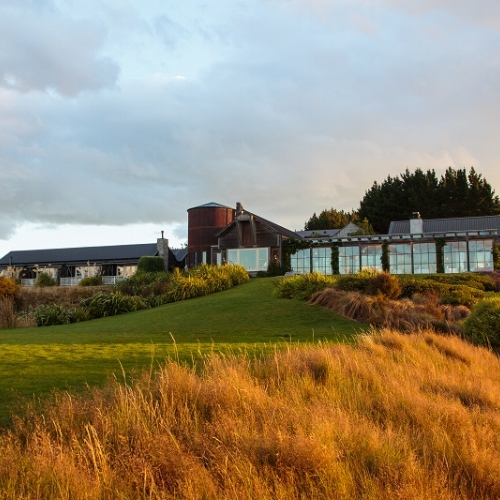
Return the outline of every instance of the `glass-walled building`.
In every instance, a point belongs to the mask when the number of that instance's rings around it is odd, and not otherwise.
[[[494,270],[494,246],[500,244],[500,215],[471,217],[434,219],[421,219],[419,214],[415,212],[412,219],[391,222],[388,235],[359,235],[347,231],[348,227],[338,230],[323,230],[322,239],[315,239],[313,234],[300,234],[298,239],[309,241],[311,248],[302,249],[290,257],[292,271],[303,274],[314,271],[329,274],[336,272],[340,274],[353,274],[365,269],[382,270],[384,260],[391,274],[428,274],[440,272],[451,273],[490,271]],[[328,248],[330,252],[330,266],[327,257]]]
[[[387,243],[386,248],[390,274],[430,274],[439,272],[438,259],[442,259],[441,269],[446,273],[460,273],[472,271],[492,271],[494,267],[493,256],[493,248],[495,241],[494,237],[485,238],[477,233],[469,234],[465,233],[460,239],[456,234],[438,238],[433,235],[404,236],[379,235],[359,237],[334,238],[329,241],[311,241],[312,247],[299,250],[291,256],[290,262],[292,271],[301,274],[316,272],[324,274],[332,274],[334,269],[338,269],[339,274],[354,274],[364,269],[382,270],[383,251],[383,242]],[[338,261],[336,266],[332,261],[332,248],[338,248]],[[441,257],[439,257],[439,245],[441,245]],[[492,231],[490,236],[495,236],[496,231]],[[369,244],[366,240],[372,240]]]

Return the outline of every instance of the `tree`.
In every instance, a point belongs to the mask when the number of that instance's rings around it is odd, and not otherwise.
[[[434,169],[423,172],[420,168],[411,173],[408,169],[398,177],[389,177],[381,184],[375,183],[366,193],[360,204],[358,214],[361,219],[367,218],[377,233],[387,233],[391,221],[411,218],[412,212],[419,212],[423,218],[434,218],[476,216],[493,215],[500,214],[500,199],[495,194],[490,184],[472,168],[467,175],[466,169],[455,170],[450,166],[438,181]]]
[[[322,211],[318,217],[315,212],[312,217],[305,223],[304,230],[322,230],[343,228],[352,221],[358,220],[358,214],[354,211],[349,213],[331,208]]]

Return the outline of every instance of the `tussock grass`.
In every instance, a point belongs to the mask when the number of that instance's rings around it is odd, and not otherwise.
[[[470,310],[464,306],[454,306],[446,304],[441,304],[437,294],[419,294],[412,299],[391,300],[382,295],[368,295],[357,292],[347,292],[333,288],[327,288],[312,295],[308,303],[325,307],[347,318],[368,323],[374,326],[394,328],[400,331],[409,332],[415,332],[423,328],[432,327],[439,331],[459,333],[457,322],[465,318],[470,314]]]
[[[500,497],[500,360],[489,351],[471,346],[455,337],[441,337],[426,331],[404,336],[390,330],[361,337],[355,346],[328,344],[300,347],[292,345],[267,357],[210,355],[197,369],[170,362],[153,374],[150,369],[129,386],[114,380],[103,389],[91,391],[86,397],[60,394],[52,405],[17,420],[13,429],[0,436],[0,492],[4,498],[139,499],[146,498],[265,499],[316,498],[353,499],[494,499]]]

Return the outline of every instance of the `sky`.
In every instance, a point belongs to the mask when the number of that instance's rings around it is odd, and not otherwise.
[[[415,168],[434,169],[439,178],[447,168],[475,168],[500,194],[500,3],[496,0],[209,0],[0,0],[0,257],[14,250],[155,242],[163,230],[173,248],[187,243],[187,209],[212,201],[233,207],[239,201],[248,210],[292,230],[300,230],[313,214],[329,208],[355,210],[372,184]]]

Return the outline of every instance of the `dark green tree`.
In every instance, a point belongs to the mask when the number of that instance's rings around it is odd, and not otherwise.
[[[389,177],[381,184],[375,183],[366,193],[360,204],[358,214],[361,219],[367,218],[377,233],[387,233],[391,221],[406,219],[410,218],[413,212],[420,212],[422,218],[459,217],[493,215],[500,214],[500,200],[486,180],[472,168],[467,174],[466,168],[455,170],[450,166],[438,181],[434,169],[423,172],[420,168],[411,173],[408,169],[398,177]]]
[[[353,211],[349,213],[342,210],[337,210],[332,208],[330,209],[324,209],[318,217],[315,212],[312,217],[305,223],[304,230],[314,230],[337,229],[345,227],[349,222],[359,220],[357,213]]]

